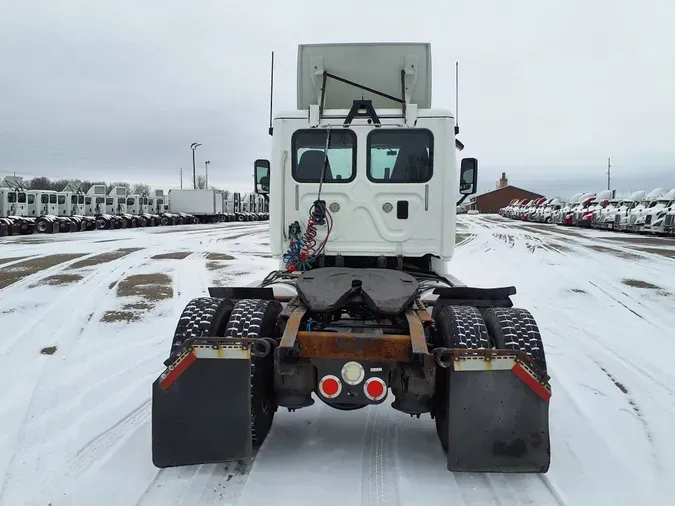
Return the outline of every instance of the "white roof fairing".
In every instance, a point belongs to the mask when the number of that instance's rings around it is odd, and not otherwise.
[[[408,96],[408,103],[414,103],[421,109],[431,108],[431,52],[429,43],[338,43],[334,44],[303,44],[298,46],[297,110],[307,110],[310,105],[320,104],[323,71],[359,84],[397,98],[402,98],[401,71],[406,70],[406,84]],[[354,100],[362,99],[371,100],[375,109],[397,107],[397,102],[373,93],[327,77],[324,109],[351,109]]]

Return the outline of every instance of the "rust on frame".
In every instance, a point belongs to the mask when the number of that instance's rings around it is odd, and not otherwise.
[[[401,362],[409,362],[411,358],[411,337],[407,335],[388,334],[380,335],[371,335],[330,332],[308,332],[302,331],[297,333],[295,341],[301,345],[299,357],[304,358],[349,359]]]

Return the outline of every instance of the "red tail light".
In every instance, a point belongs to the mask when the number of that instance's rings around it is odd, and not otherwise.
[[[369,399],[374,401],[378,401],[382,399],[386,396],[387,392],[387,387],[384,381],[377,377],[372,377],[367,380],[364,385],[364,393]]]
[[[341,392],[342,388],[342,384],[339,379],[335,376],[331,375],[326,375],[320,380],[319,385],[319,391],[325,398],[331,399],[337,397]]]

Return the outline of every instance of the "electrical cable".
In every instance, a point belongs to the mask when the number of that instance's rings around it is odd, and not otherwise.
[[[333,228],[333,217],[327,209],[324,201],[317,200],[313,204],[310,211],[307,227],[303,235],[290,243],[289,250],[283,255],[283,259],[289,272],[310,270],[314,265],[316,261],[316,257],[323,251]],[[321,225],[327,223],[328,229],[326,235],[317,248],[316,245],[317,225]]]
[[[324,154],[324,161],[320,177],[318,192],[317,197],[309,211],[309,217],[306,229],[303,235],[295,240],[291,239],[288,251],[282,257],[288,271],[290,272],[301,271],[303,272],[312,269],[316,261],[317,257],[324,249],[333,227],[333,218],[326,206],[326,202],[320,199],[326,170],[328,163],[328,152],[331,134],[330,125],[328,125]],[[317,225],[322,225],[327,224],[328,229],[324,238],[316,249],[316,245]]]

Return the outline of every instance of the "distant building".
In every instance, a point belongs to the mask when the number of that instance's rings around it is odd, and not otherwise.
[[[470,200],[470,210],[474,210],[484,214],[496,214],[502,208],[506,206],[514,199],[532,199],[541,198],[544,196],[508,184],[508,179],[503,171],[501,178],[497,182],[496,189],[477,196]]]
[[[508,180],[506,177],[506,176],[505,172],[502,172],[501,177],[497,182],[497,184],[496,189],[500,189],[505,187],[508,186]]]

